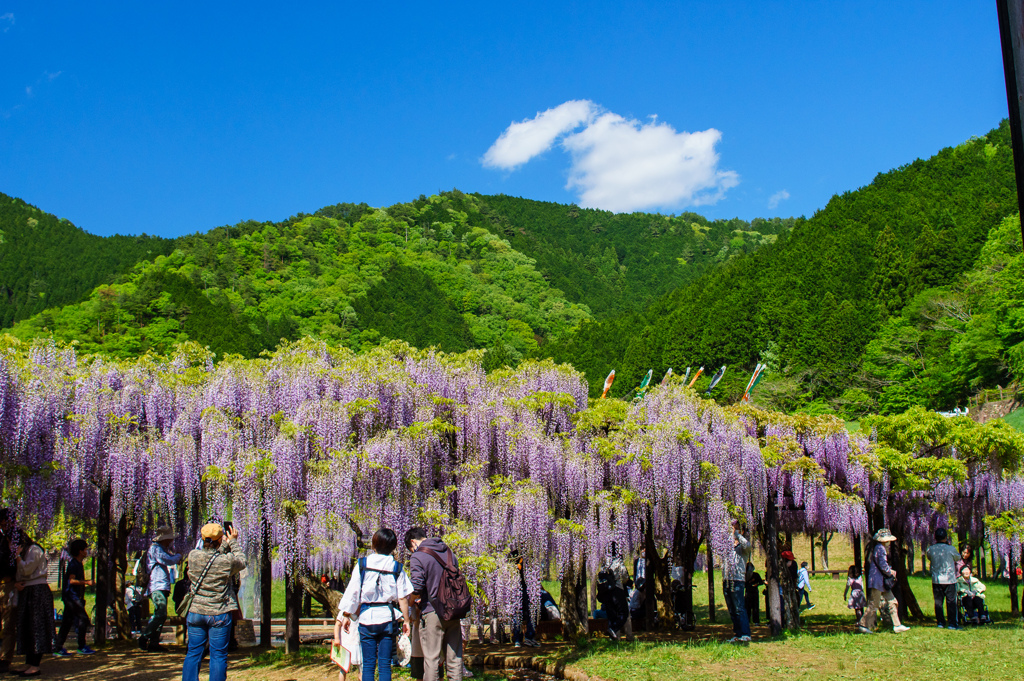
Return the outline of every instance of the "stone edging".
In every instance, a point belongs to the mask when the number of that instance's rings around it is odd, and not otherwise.
[[[493,654],[471,654],[465,656],[465,663],[470,666],[496,667],[509,669],[514,668],[525,668],[569,681],[604,681],[599,677],[589,675],[577,669],[569,667],[564,663],[551,661],[536,657]]]

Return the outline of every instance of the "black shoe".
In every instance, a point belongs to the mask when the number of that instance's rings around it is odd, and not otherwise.
[[[148,642],[146,636],[140,636],[137,641],[138,646],[142,651],[146,651],[148,646]]]
[[[170,651],[166,648],[159,644],[151,645],[145,650],[148,652],[166,653]]]

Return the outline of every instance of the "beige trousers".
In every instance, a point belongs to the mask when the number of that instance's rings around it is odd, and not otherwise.
[[[867,606],[858,625],[873,631],[875,626],[880,605],[880,601],[884,599],[891,618],[892,622],[894,628],[900,625],[898,613],[898,602],[891,591],[883,591],[876,589],[868,589]]]
[[[443,652],[444,655],[448,681],[462,681],[463,659],[463,646],[461,624],[459,620],[441,620],[434,611],[424,615],[421,623],[420,638],[424,661],[424,681],[437,681],[439,677],[439,663]]]

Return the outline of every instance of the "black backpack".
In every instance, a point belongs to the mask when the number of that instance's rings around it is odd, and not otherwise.
[[[600,571],[597,576],[597,599],[603,603],[607,603],[611,601],[614,587],[615,589],[616,579],[613,571],[609,568],[605,568]]]

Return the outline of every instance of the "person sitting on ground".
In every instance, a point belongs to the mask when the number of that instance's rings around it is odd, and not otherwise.
[[[854,609],[856,618],[860,621],[867,603],[864,590],[862,571],[860,567],[856,565],[850,565],[848,569],[848,576],[845,590],[842,598],[847,599],[847,608]]]
[[[62,597],[64,607],[61,624],[54,644],[55,656],[68,657],[72,655],[64,646],[71,627],[75,628],[77,636],[78,654],[87,655],[97,652],[88,646],[86,637],[90,619],[85,606],[85,588],[94,585],[93,580],[86,580],[83,563],[88,555],[88,545],[85,540],[77,539],[68,543],[67,552],[70,558],[66,567]]]
[[[235,551],[238,535],[238,528],[232,528],[230,534],[225,535],[222,525],[210,523],[201,528],[202,548],[190,551],[188,561],[193,597],[185,615],[187,628],[188,646],[182,672],[182,681],[198,681],[200,664],[207,646],[209,646],[209,681],[225,681],[227,672],[227,659],[233,611],[240,608],[231,583],[233,577],[246,568],[246,561],[241,553]]]
[[[751,625],[760,625],[760,607],[759,588],[766,583],[755,569],[754,563],[748,562],[746,568],[745,597],[745,603],[748,615],[748,619]]]
[[[934,534],[936,542],[925,551],[929,560],[932,580],[932,587],[936,620],[938,628],[958,629],[956,602],[956,589],[957,575],[955,567],[956,562],[963,557],[949,544],[947,528],[937,528]],[[944,603],[947,617],[944,617],[943,608]]]
[[[541,621],[561,621],[561,616],[560,610],[554,600],[553,596],[542,586],[540,596],[541,609],[540,614]]]
[[[796,585],[798,589],[798,596],[797,600],[798,606],[802,599],[806,601],[806,609],[810,610],[814,608],[814,604],[809,601],[809,592],[812,590],[809,581],[808,564],[806,561],[801,563],[797,575]]]
[[[898,603],[892,591],[896,581],[896,571],[888,564],[887,546],[896,539],[885,527],[876,532],[866,550],[867,560],[867,581],[868,591],[867,606],[858,624],[858,631],[863,634],[873,634],[880,602],[884,600],[888,609],[895,633],[907,632],[910,628],[900,623],[898,612]]]
[[[334,645],[341,645],[342,630],[349,632],[353,617],[358,616],[361,653],[361,681],[374,681],[374,671],[378,671],[380,681],[390,681],[394,642],[398,632],[400,614],[402,634],[410,635],[409,597],[413,592],[413,586],[400,564],[391,557],[398,545],[397,535],[389,528],[382,528],[373,535],[371,544],[374,554],[359,560],[354,568],[350,581],[339,606],[339,614],[334,631]]]
[[[966,617],[972,624],[987,623],[991,621],[984,614],[984,605],[986,586],[973,575],[969,566],[964,566],[961,570],[957,583],[957,593],[966,610]]]

